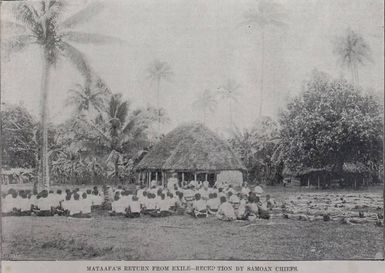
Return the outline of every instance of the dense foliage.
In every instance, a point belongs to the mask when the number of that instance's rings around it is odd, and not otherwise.
[[[290,103],[280,117],[282,150],[283,161],[291,169],[297,169],[312,167],[319,168],[330,166],[337,171],[341,171],[344,162],[361,162],[372,168],[378,168],[382,157],[382,109],[372,96],[365,94],[343,79],[333,79],[326,74],[314,70],[311,78],[306,84],[302,93]]]

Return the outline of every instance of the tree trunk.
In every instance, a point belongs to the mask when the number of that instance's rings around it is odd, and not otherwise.
[[[230,127],[233,128],[233,119],[232,110],[231,97],[229,100],[229,107],[230,121]]]
[[[158,132],[160,136],[160,78],[158,78],[157,81],[157,104],[158,120]]]
[[[206,120],[206,108],[204,108],[203,111],[203,123],[205,126]]]
[[[265,39],[264,34],[265,36],[264,29],[262,29],[261,32],[261,65],[260,70],[261,68],[260,77],[260,93],[259,108],[258,117],[261,117],[262,115],[263,100],[264,90],[264,61],[265,55],[264,57],[265,45]]]
[[[47,57],[48,53],[44,51],[42,57],[43,67],[42,71],[41,86],[41,117],[42,131],[42,135],[41,164],[41,185],[44,189],[49,187],[49,173],[48,150],[48,95],[48,91],[50,71],[50,65]]]

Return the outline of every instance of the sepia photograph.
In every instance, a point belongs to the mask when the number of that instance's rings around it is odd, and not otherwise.
[[[0,1],[1,49],[1,158],[0,162],[1,202],[1,261],[261,261],[384,260],[384,55],[384,2],[379,0],[34,0]],[[247,271],[269,271],[262,268],[252,267]]]

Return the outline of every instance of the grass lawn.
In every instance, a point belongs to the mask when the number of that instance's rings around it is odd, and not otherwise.
[[[92,219],[74,219],[62,217],[4,217],[2,221],[3,237],[3,260],[78,260],[85,259],[108,260],[179,260],[188,259],[233,260],[307,260],[330,259],[373,259],[376,253],[381,250],[383,242],[382,229],[371,223],[352,225],[346,225],[336,222],[308,222],[278,218],[267,220],[260,220],[254,225],[247,226],[242,222],[222,222],[213,217],[205,219],[194,219],[189,216],[174,216],[163,218],[142,217],[137,219],[129,219],[122,217],[109,217],[105,211],[94,212]],[[314,198],[311,196],[323,196],[336,199],[336,192],[322,191],[274,188],[266,188],[267,192],[271,193],[276,200],[281,202],[289,198]],[[381,189],[371,189],[364,191],[339,191],[338,194],[350,196],[352,200],[361,200],[370,195],[378,203],[378,198],[381,198]],[[355,199],[353,195],[360,197]]]

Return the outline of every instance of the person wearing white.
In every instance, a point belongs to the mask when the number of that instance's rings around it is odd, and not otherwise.
[[[221,197],[221,204],[219,207],[217,214],[217,218],[221,220],[228,221],[235,220],[236,218],[236,217],[233,206],[228,202],[227,201],[225,197]]]
[[[201,197],[199,193],[198,193],[196,194],[195,195],[195,200],[193,206],[193,215],[198,218],[208,217],[207,216],[207,203],[205,200],[201,199]]]

